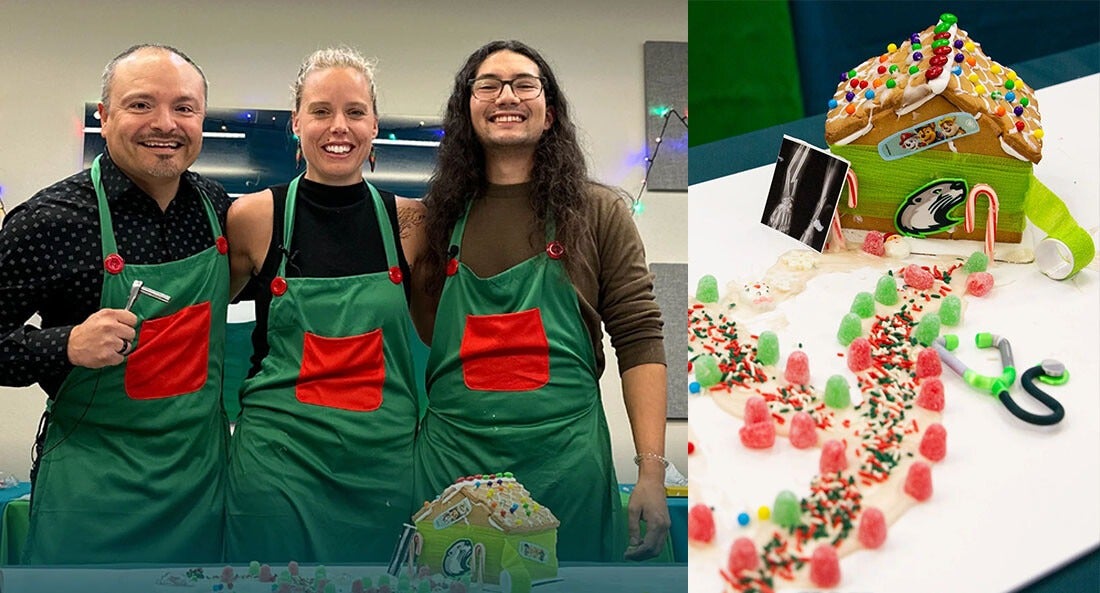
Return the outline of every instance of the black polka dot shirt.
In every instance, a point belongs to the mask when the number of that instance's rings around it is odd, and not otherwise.
[[[67,342],[71,329],[98,309],[104,273],[96,195],[87,169],[46,188],[9,212],[0,229],[0,386],[26,386],[37,382],[52,399],[72,367],[67,358]],[[211,200],[223,229],[229,198],[219,183],[185,171],[177,194],[165,212],[104,154],[100,162],[101,179],[111,212],[119,253],[128,264],[155,264],[185,258],[211,246],[213,240],[205,210],[195,188],[200,188]],[[27,323],[36,312],[41,316],[41,329]]]

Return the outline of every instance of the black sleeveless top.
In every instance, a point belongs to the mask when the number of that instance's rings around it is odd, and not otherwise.
[[[271,300],[270,283],[277,273],[280,257],[285,250],[289,255],[286,268],[286,277],[344,277],[388,270],[383,243],[373,200],[365,182],[350,186],[329,186],[302,178],[298,186],[293,237],[288,250],[283,244],[284,220],[288,184],[271,187],[273,198],[273,219],[271,243],[259,274],[253,277],[242,294],[255,299],[256,326],[252,336],[253,349],[249,378],[258,372],[262,361],[269,351],[267,336],[268,319]],[[389,192],[378,190],[390,220],[407,300],[410,294],[410,271],[401,245],[395,196]]]

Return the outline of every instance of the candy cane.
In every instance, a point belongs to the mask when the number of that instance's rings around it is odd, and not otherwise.
[[[989,209],[987,214],[985,242],[985,254],[993,260],[995,238],[999,205],[998,198],[993,188],[985,184],[977,184],[969,191],[965,207],[964,229],[969,233],[973,231],[975,226],[975,205],[978,197],[985,195],[989,201]]]
[[[474,572],[472,581],[480,587],[483,582],[485,567],[485,560],[486,550],[484,544],[478,542],[473,549],[473,559],[471,572]]]
[[[857,176],[850,167],[846,173],[846,179],[848,187],[848,207],[853,209],[857,206],[858,200],[857,196],[858,190],[858,183]],[[836,247],[840,250],[846,249],[846,244],[842,234],[842,229],[838,211],[835,210],[830,224],[831,234],[834,239]]]

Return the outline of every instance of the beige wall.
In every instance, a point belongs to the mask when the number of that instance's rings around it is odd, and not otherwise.
[[[643,43],[648,40],[687,41],[687,2],[656,0],[520,2],[457,1],[317,2],[193,0],[187,3],[122,0],[104,2],[3,0],[0,16],[5,30],[0,39],[4,68],[0,90],[0,185],[8,209],[43,187],[81,168],[83,103],[99,98],[99,73],[110,58],[135,42],[162,42],[179,47],[203,67],[210,81],[211,106],[289,109],[289,84],[301,59],[316,48],[345,43],[379,59],[379,109],[384,113],[439,116],[453,77],[467,55],[489,39],[517,38],[541,50],[550,62],[571,102],[594,175],[635,194],[644,172],[627,158],[644,145]],[[0,469],[26,480],[29,469],[29,452],[45,397],[38,388],[0,388]],[[686,192],[647,193],[645,212],[638,220],[650,262],[687,262]],[[637,475],[631,459],[634,451],[611,352],[602,383],[620,481],[632,482]],[[686,422],[669,422],[667,454],[686,473]]]

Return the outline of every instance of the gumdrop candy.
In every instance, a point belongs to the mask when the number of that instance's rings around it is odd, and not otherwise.
[[[921,441],[919,448],[919,452],[929,460],[938,462],[945,458],[946,454],[946,430],[940,423],[933,423],[927,427]]]
[[[696,298],[699,302],[706,303],[716,303],[718,300],[718,287],[716,278],[712,275],[704,275],[698,281],[696,293]]]
[[[960,298],[954,295],[948,295],[942,299],[938,313],[942,324],[946,326],[955,326],[959,324],[961,320],[962,310],[962,303]]]
[[[254,577],[258,577],[260,573],[260,564],[257,560],[253,560],[249,562],[248,572],[249,576]]]
[[[915,264],[911,264],[903,269],[903,279],[907,285],[918,290],[927,290],[933,287],[934,282],[934,278],[929,271]]]
[[[717,359],[711,355],[705,354],[700,356],[693,361],[693,368],[696,379],[703,388],[708,388],[721,382],[722,378],[722,372],[719,368]]]
[[[234,570],[231,566],[225,566],[222,570],[220,576],[220,580],[224,583],[231,583],[235,580],[236,576]]]
[[[289,561],[287,567],[289,572],[291,576],[299,576],[299,564],[295,561]]]
[[[934,313],[924,315],[913,330],[912,337],[920,344],[924,346],[930,346],[939,334],[941,325],[939,316]]]
[[[920,391],[916,401],[917,405],[925,409],[938,412],[943,410],[944,406],[944,390],[943,385],[940,379],[936,377],[931,377],[921,380]]]
[[[746,401],[744,411],[744,419],[746,424],[750,424],[772,420],[771,414],[766,401],[763,396],[752,396]]]
[[[925,348],[918,354],[916,366],[917,379],[923,379],[929,377],[938,377],[942,373],[942,369],[940,357],[937,351],[932,348]]]
[[[983,252],[977,251],[969,256],[963,267],[965,271],[972,274],[978,272],[986,272],[988,265],[988,257]]]
[[[352,582],[352,586],[351,591],[353,593],[366,593],[361,579],[357,579]]]
[[[848,368],[854,372],[860,372],[870,367],[872,363],[872,349],[870,341],[866,338],[860,337],[852,341],[849,347],[847,361]]]
[[[268,583],[275,582],[275,576],[269,564],[264,564],[260,566],[259,577],[259,581]]]
[[[772,331],[768,330],[760,333],[757,344],[756,359],[758,363],[765,365],[775,365],[779,360],[779,345],[777,335]]]
[[[883,233],[879,231],[869,231],[864,239],[861,249],[865,252],[877,256],[882,257],[885,253],[885,247],[884,245],[885,237]]]
[[[927,463],[920,461],[916,461],[909,469],[904,486],[904,491],[918,501],[924,501],[930,498],[932,494],[931,468]]]
[[[276,589],[276,593],[291,593],[291,586],[289,582],[282,582],[278,583],[278,588]]]
[[[897,292],[896,278],[888,274],[881,277],[877,282],[875,292],[875,300],[885,305],[893,305],[897,303],[899,299]]]
[[[841,578],[839,561],[836,550],[830,543],[824,543],[816,548],[811,556],[810,573],[810,579],[815,586],[825,588],[835,587],[839,583]]]
[[[849,312],[856,314],[861,318],[869,318],[873,316],[875,312],[875,299],[873,294],[868,292],[859,292],[854,298]]]
[[[850,388],[846,379],[841,375],[833,375],[827,380],[825,394],[825,404],[831,408],[838,409],[845,409],[851,406]]]
[[[834,473],[842,471],[848,467],[848,463],[845,453],[845,446],[842,441],[833,439],[825,442],[823,446],[819,464],[819,469],[821,474]]]
[[[741,537],[734,541],[730,549],[727,565],[728,573],[735,576],[742,571],[755,569],[759,563],[759,559],[755,545],[752,540],[746,537]]]
[[[791,425],[789,431],[789,438],[792,445],[798,449],[805,449],[816,445],[818,438],[816,424],[811,416],[807,412],[801,411],[795,413],[791,420]]]
[[[696,504],[690,509],[688,519],[688,536],[690,541],[701,543],[709,543],[713,540],[716,530],[712,510],[706,504]]]
[[[979,297],[984,296],[992,290],[994,283],[994,278],[989,272],[976,272],[969,275],[966,282],[967,292]]]
[[[858,529],[858,540],[865,547],[869,549],[876,549],[884,543],[887,535],[887,526],[884,515],[878,508],[872,507],[866,507],[861,514]]]
[[[838,341],[843,345],[847,346],[862,333],[862,324],[859,316],[854,313],[846,313],[842,319],[837,334]]]
[[[742,443],[746,448],[755,449],[767,449],[774,445],[776,434],[776,429],[774,421],[762,421],[749,424],[745,424],[739,431],[739,436]]]
[[[807,355],[802,351],[794,351],[788,357],[785,369],[784,376],[787,381],[793,384],[800,385],[804,385],[809,383],[810,377]]]
[[[787,489],[778,494],[773,505],[772,512],[772,522],[783,527],[793,527],[801,523],[801,503],[795,494]]]

